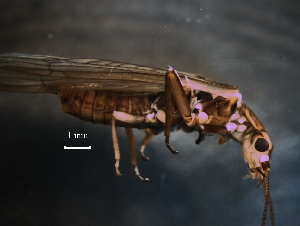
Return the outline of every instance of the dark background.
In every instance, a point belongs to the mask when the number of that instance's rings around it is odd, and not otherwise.
[[[300,221],[300,196],[299,192],[300,180],[299,106],[300,84],[299,74],[300,32],[300,1],[233,0],[227,1],[206,0],[198,1],[150,1],[140,0],[116,1],[90,0],[84,1],[50,0],[0,0],[0,53],[15,52],[104,59],[164,68],[171,64],[177,70],[203,74],[217,81],[237,85],[243,95],[243,100],[257,115],[265,125],[274,145],[271,167],[271,188],[277,225],[297,225]],[[57,96],[50,94],[29,94],[0,92],[0,179],[0,225],[7,225],[260,225],[263,206],[263,195],[253,179],[238,180],[248,172],[242,157],[240,145],[232,141],[222,147],[216,144],[217,136],[209,137],[199,146],[194,144],[197,134],[186,134],[179,131],[171,135],[172,146],[181,151],[179,155],[173,155],[165,148],[163,135],[156,136],[145,150],[151,161],[147,163],[140,161],[140,172],[151,179],[151,183],[143,184],[136,180],[132,172],[126,138],[122,127],[118,130],[122,161],[120,169],[123,177],[115,177],[114,159],[109,126],[97,125],[60,113],[60,101]],[[64,150],[63,145],[91,145],[93,150]],[[68,133],[88,133],[88,140],[68,139]],[[135,130],[137,147],[143,136],[143,131]]]

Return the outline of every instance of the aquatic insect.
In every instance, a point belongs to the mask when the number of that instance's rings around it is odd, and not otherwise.
[[[164,131],[166,147],[174,154],[179,153],[171,147],[170,142],[171,128],[177,127],[183,130],[196,130],[199,134],[196,144],[202,142],[206,134],[219,133],[218,143],[223,144],[231,138],[242,144],[242,152],[252,178],[260,181],[264,188],[265,204],[263,214],[262,225],[265,224],[267,211],[270,198],[269,191],[269,183],[270,157],[273,147],[272,143],[264,127],[252,110],[242,102],[242,96],[237,87],[226,84],[217,83],[201,75],[175,71],[171,66],[168,70],[103,60],[83,59],[11,53],[0,55],[0,90],[18,92],[45,92],[57,94],[60,98],[63,106],[61,111],[91,122],[111,125],[111,131],[115,156],[115,165],[116,173],[119,177],[120,152],[116,132],[116,126],[124,127],[128,138],[132,164],[134,169],[135,176],[142,182],[148,182],[149,178],[144,178],[139,174],[133,136],[132,128],[144,129],[146,133],[139,151],[142,158],[148,160],[144,153],[145,147],[150,140],[152,136]]]

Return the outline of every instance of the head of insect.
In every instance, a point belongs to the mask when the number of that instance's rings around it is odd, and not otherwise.
[[[270,157],[273,147],[271,141],[267,132],[263,131],[259,131],[252,128],[252,131],[246,131],[242,136],[242,148],[244,159],[248,166],[248,169],[253,179],[261,179],[266,180],[265,172],[270,170]]]

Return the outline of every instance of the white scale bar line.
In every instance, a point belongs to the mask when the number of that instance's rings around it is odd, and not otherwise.
[[[70,147],[64,146],[64,149],[91,149],[91,146],[85,147]]]

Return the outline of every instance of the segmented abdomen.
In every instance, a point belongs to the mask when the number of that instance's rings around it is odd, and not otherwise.
[[[145,115],[151,111],[151,104],[159,94],[143,95],[134,95],[123,92],[106,92],[106,93],[98,91],[62,91],[58,93],[58,94],[61,99],[62,106],[62,112],[70,114],[84,120],[93,122],[94,123],[111,124],[111,119],[113,111],[119,111],[134,115]],[[117,121],[117,126],[128,126],[127,124],[119,121]],[[138,127],[138,125],[128,125],[134,127]]]

